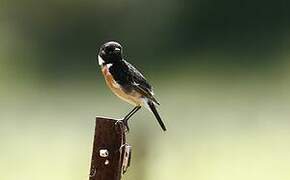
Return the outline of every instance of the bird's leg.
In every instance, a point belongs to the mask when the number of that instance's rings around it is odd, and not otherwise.
[[[124,118],[124,120],[126,120],[130,119],[130,117],[136,113],[141,107],[142,106],[135,106],[137,107],[133,107],[135,108],[129,112]]]
[[[133,115],[142,107],[140,106],[135,106],[137,107],[133,107],[135,108],[129,112],[124,118],[123,120],[126,127],[129,132],[128,120],[133,116],[131,115]]]

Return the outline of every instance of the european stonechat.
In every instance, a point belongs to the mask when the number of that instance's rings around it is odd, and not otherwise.
[[[99,50],[98,57],[98,62],[101,67],[107,86],[112,90],[114,94],[123,100],[135,106],[133,110],[128,113],[124,118],[123,121],[128,129],[128,121],[130,117],[134,114],[143,106],[152,111],[161,127],[166,132],[166,128],[161,118],[156,109],[156,105],[160,105],[158,101],[155,99],[152,87],[147,81],[143,75],[132,65],[123,59],[123,54],[122,47],[118,42],[111,41],[102,45]]]

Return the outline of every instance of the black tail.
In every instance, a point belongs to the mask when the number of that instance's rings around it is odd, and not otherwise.
[[[152,103],[154,102],[148,102],[148,104],[150,108],[157,120],[159,124],[163,130],[164,131],[166,131],[166,128],[162,120],[161,119],[161,118],[158,113],[154,104]]]

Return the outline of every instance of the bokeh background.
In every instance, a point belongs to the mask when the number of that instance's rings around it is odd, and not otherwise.
[[[151,113],[145,110],[140,111],[130,122],[131,130],[128,139],[133,148],[132,166],[122,179],[133,180],[170,180],[180,179],[211,180],[286,180],[290,178],[290,50],[290,3],[282,0],[271,1],[253,0],[236,1],[228,0],[213,1],[146,0],[87,0],[83,1],[51,0],[44,1],[28,0],[24,1],[18,0],[11,1],[1,0],[0,7],[0,180],[83,180],[88,179],[92,145],[95,116],[123,117],[132,107],[116,98],[106,87],[99,68],[96,64],[96,48],[108,40],[116,40],[123,44],[126,59],[143,71],[145,75],[155,88],[155,92],[161,104],[159,110],[168,128],[166,133],[162,132]]]

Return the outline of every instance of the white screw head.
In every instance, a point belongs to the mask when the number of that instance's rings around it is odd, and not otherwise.
[[[109,153],[110,152],[106,149],[100,149],[99,151],[99,155],[102,157],[108,157]]]

